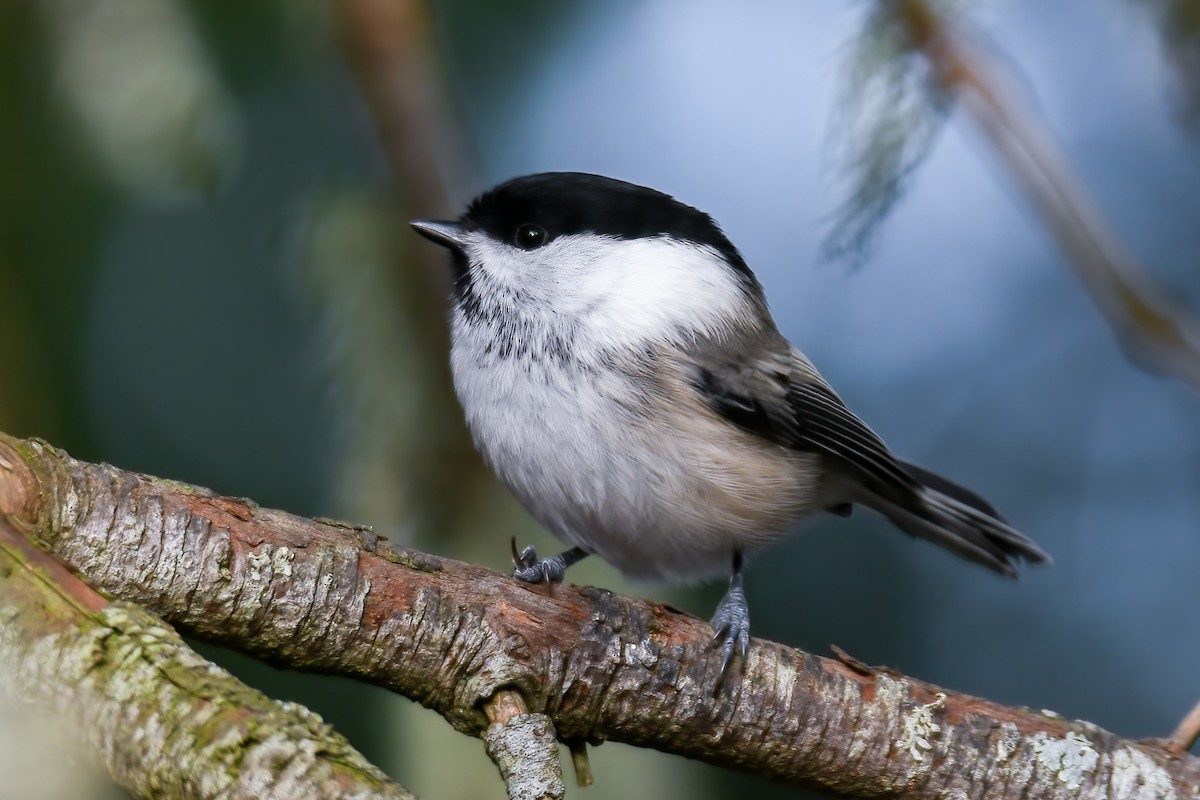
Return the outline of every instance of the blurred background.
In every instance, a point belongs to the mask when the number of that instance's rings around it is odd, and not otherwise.
[[[1134,366],[1013,174],[969,116],[938,97],[919,54],[890,51],[873,2],[555,1],[233,0],[11,0],[0,5],[0,431],[46,438],[77,457],[199,484],[297,513],[353,519],[406,544],[508,570],[510,536],[550,553],[556,546],[493,481],[472,450],[448,383],[444,253],[413,236],[404,221],[415,216],[455,216],[475,193],[513,175],[560,169],[598,172],[656,187],[714,215],[760,276],[783,332],[809,354],[847,401],[899,453],[979,490],[1057,560],[1012,584],[901,535],[870,514],[820,521],[750,565],[748,593],[757,635],[823,654],[835,643],[857,658],[1003,703],[1053,709],[1132,738],[1165,736],[1200,696],[1194,602],[1200,563],[1200,405],[1195,387]],[[1200,182],[1195,101],[1199,15],[1191,1],[998,0],[955,4],[1032,118],[1055,138],[1110,227],[1174,304],[1200,310]],[[310,705],[406,786],[429,798],[505,796],[482,746],[406,700],[343,680],[282,672],[206,646],[203,651],[269,693]],[[794,790],[612,742],[591,751],[597,785],[568,795],[591,798],[797,796]],[[606,564],[584,562],[571,578],[667,602],[707,618],[724,587],[629,586]],[[890,182],[866,175],[883,131],[901,142]]]

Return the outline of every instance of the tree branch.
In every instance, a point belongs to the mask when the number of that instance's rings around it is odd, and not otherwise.
[[[1188,712],[1164,745],[1171,754],[1181,754],[1190,750],[1200,738],[1200,702]]]
[[[9,521],[0,515],[0,674],[11,693],[33,700],[85,744],[116,781],[140,797],[329,798],[357,796],[411,798],[313,714],[300,706],[272,701],[192,651],[171,628],[138,607],[105,599],[22,535]]]
[[[482,705],[490,724],[484,739],[488,754],[497,765],[506,784],[510,800],[563,800],[565,789],[553,724],[545,714],[529,714],[521,695],[511,690],[500,690]]]
[[[1200,389],[1200,327],[1195,319],[1181,309],[1112,231],[1046,128],[1018,98],[1000,68],[985,55],[985,49],[941,16],[929,0],[881,0],[909,30],[914,46],[928,62],[940,87],[960,100],[1058,242],[1082,282],[1109,323],[1127,354],[1143,367],[1178,378]]]
[[[561,741],[623,741],[789,781],[823,786],[846,795],[905,798],[1152,798],[1192,796],[1200,782],[1200,760],[1187,755],[1173,758],[1160,746],[1128,742],[1087,723],[962,695],[892,672],[818,657],[756,639],[739,678],[716,690],[721,657],[709,648],[709,625],[665,607],[582,586],[529,587],[490,570],[401,548],[358,528],[308,520],[194,487],[78,461],[42,442],[0,436],[0,508],[98,587],[153,609],[188,631],[294,668],[344,674],[389,687],[439,712],[458,730],[482,738],[491,723],[485,710],[504,691],[517,692],[530,713],[547,715]]]

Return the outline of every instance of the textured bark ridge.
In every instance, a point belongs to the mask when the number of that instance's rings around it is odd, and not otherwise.
[[[141,797],[297,798],[302,797],[341,798],[359,796],[396,799],[412,797],[365,760],[350,744],[304,707],[271,700],[193,652],[171,628],[138,606],[107,601],[0,518],[0,675],[13,692],[51,711],[119,783]]]
[[[42,442],[0,438],[0,514],[7,514],[96,587],[154,611],[189,632],[294,668],[348,675],[388,687],[438,711],[460,731],[486,738],[497,693],[516,692],[530,715],[546,715],[560,741],[618,740],[856,796],[920,798],[1188,798],[1200,795],[1200,761],[1188,755],[1174,758],[1159,746],[1129,742],[1089,724],[958,694],[885,670],[808,654],[756,639],[739,678],[717,688],[720,661],[707,624],[663,606],[624,598],[599,589],[568,586],[530,587],[493,571],[397,547],[361,528],[300,518],[192,486],[80,462]]]

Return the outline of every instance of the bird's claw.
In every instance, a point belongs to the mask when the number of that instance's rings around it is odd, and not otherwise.
[[[513,564],[514,564],[513,577],[524,582],[534,584],[545,583],[561,583],[564,579],[566,567],[561,557],[557,556],[539,560],[534,546],[528,546],[518,552],[515,539],[511,541]]]
[[[749,652],[750,638],[749,609],[744,593],[741,588],[736,586],[730,588],[718,605],[711,622],[715,632],[710,646],[720,648],[722,655],[721,676],[724,677],[732,663],[735,655],[744,662]]]

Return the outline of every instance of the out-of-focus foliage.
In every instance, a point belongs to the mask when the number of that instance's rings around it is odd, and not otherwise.
[[[184,10],[173,0],[109,0],[99,3],[77,0],[49,0],[39,5],[46,23],[57,85],[78,127],[80,143],[99,160],[101,169],[124,190],[151,201],[175,201],[197,194],[210,197],[230,176],[239,158],[241,143],[237,113],[214,72],[213,65]]]
[[[1174,70],[1180,116],[1194,132],[1200,132],[1200,4],[1192,0],[1134,0],[1151,14],[1157,26],[1165,54]]]
[[[847,46],[839,71],[840,97],[830,129],[831,173],[845,190],[823,249],[826,257],[862,262],[869,256],[871,244],[885,218],[904,194],[906,187],[933,146],[944,119],[950,98],[920,51],[911,29],[897,12],[895,2],[869,3],[860,31]],[[961,3],[934,0],[940,14],[950,19]]]
[[[420,337],[402,310],[395,266],[400,251],[389,219],[395,212],[394,205],[360,192],[331,188],[310,199],[293,231],[301,238],[294,243],[298,285],[313,313],[315,337],[331,378],[330,389],[339,412],[338,424],[345,467],[334,476],[340,487],[335,490],[347,510],[386,527],[405,541],[412,541],[422,510],[421,494],[412,488],[418,476],[404,466],[408,457],[422,448],[415,442],[429,433],[429,421],[421,417],[420,394],[410,389],[411,382],[432,373],[418,362],[434,354],[410,345]]]

